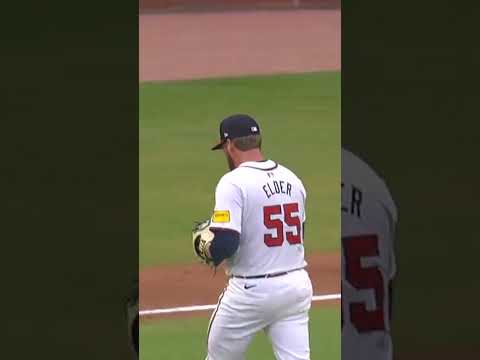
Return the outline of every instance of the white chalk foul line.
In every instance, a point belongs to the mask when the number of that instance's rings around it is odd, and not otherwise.
[[[336,300],[340,300],[341,298],[341,294],[329,294],[325,295],[320,295],[314,296],[312,297],[312,301],[319,301]]]
[[[167,308],[156,309],[144,310],[140,310],[139,313],[140,316],[167,314],[185,312],[203,311],[208,310],[212,310],[216,308],[216,303],[211,305],[197,305],[181,307]],[[337,300],[341,299],[341,294],[328,294],[324,295],[317,295],[312,297],[312,301],[320,301]]]

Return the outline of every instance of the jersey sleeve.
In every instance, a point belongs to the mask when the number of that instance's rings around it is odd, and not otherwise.
[[[226,229],[233,230],[241,234],[242,213],[243,203],[243,197],[242,192],[239,186],[232,183],[224,178],[222,178],[217,186],[215,193],[215,206],[211,221],[211,228],[220,229]]]

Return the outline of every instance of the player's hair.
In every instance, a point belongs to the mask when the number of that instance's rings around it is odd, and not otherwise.
[[[250,135],[248,136],[247,136],[236,138],[232,140],[236,148],[242,151],[246,151],[258,148],[261,149],[262,140],[261,135]]]

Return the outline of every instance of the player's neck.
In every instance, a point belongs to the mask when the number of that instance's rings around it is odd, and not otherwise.
[[[240,166],[242,163],[252,161],[263,161],[265,160],[263,155],[259,149],[255,149],[251,150],[240,153],[236,162],[236,167]]]

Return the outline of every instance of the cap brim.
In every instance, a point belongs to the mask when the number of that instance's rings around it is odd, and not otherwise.
[[[218,144],[211,148],[211,150],[218,150],[222,148],[224,144],[223,140],[222,142],[218,143]]]

